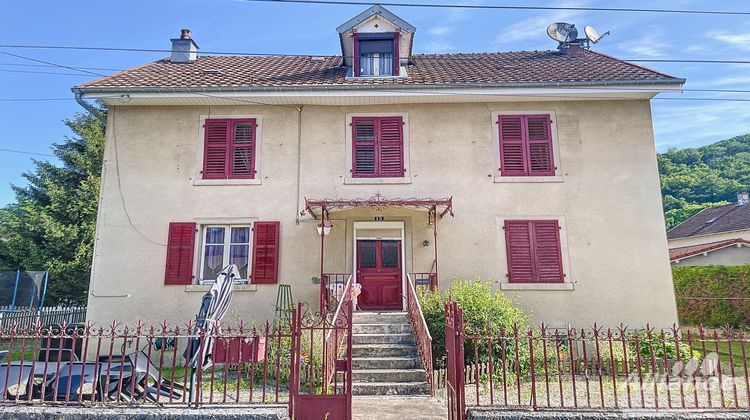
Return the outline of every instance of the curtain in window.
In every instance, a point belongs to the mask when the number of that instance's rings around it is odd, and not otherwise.
[[[393,53],[364,53],[360,55],[360,64],[359,68],[360,76],[389,76],[393,74]]]
[[[202,279],[215,279],[218,275],[223,267],[224,243],[225,229],[221,227],[210,227],[206,229],[206,235],[204,253],[204,267],[202,275]]]

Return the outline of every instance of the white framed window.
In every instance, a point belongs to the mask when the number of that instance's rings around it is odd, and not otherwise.
[[[202,230],[202,237],[199,284],[208,284],[213,283],[223,267],[229,264],[236,264],[240,272],[240,278],[235,281],[244,285],[249,282],[251,258],[252,230],[251,225],[203,225]]]

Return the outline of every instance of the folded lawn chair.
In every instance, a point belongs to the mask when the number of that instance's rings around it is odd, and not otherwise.
[[[30,386],[32,382],[31,379],[32,367],[28,365],[12,365],[4,364],[0,366],[0,400],[5,399],[13,400],[17,398],[20,399],[28,399],[31,394]]]

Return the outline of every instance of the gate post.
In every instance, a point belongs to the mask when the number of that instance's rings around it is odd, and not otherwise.
[[[456,302],[450,301],[446,303],[445,310],[446,328],[445,332],[446,354],[447,365],[446,368],[447,395],[449,420],[466,420],[465,394],[464,373],[464,329],[463,312],[458,306]]]

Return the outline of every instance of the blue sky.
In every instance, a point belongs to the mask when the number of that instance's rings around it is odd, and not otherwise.
[[[335,27],[363,10],[364,6],[335,6],[244,2],[237,0],[137,0],[106,2],[89,0],[70,2],[30,0],[5,4],[0,27],[0,44],[57,45],[167,49],[180,28],[188,27],[203,51],[227,51],[332,55],[340,53]],[[556,44],[546,36],[545,28],[551,22],[568,21],[580,28],[591,24],[602,32],[609,30],[613,33],[593,48],[620,58],[750,59],[750,17],[559,11],[515,11],[389,7],[392,11],[417,27],[413,49],[418,53],[469,52],[552,49]],[[70,87],[95,77],[88,75],[24,73],[18,71],[73,73],[69,70],[51,67],[30,67],[36,63],[0,54],[0,99],[23,98],[71,98],[52,102],[0,102],[0,148],[50,154],[50,143],[61,142],[69,132],[61,120],[83,111],[72,99]],[[750,102],[702,102],[655,100],[653,106],[657,149],[696,146],[750,132]],[[0,48],[4,51],[69,66],[124,69],[164,57],[163,53],[40,50]],[[648,66],[689,80],[685,88],[702,89],[750,89],[750,65],[713,65],[663,63]],[[466,0],[471,3],[499,4],[710,9],[749,10],[743,2],[656,0],[542,2],[535,0]],[[32,158],[49,158],[0,151],[0,207],[14,200],[10,184],[24,184],[20,174],[32,168]],[[683,96],[749,98],[750,94],[734,93],[691,93]]]

